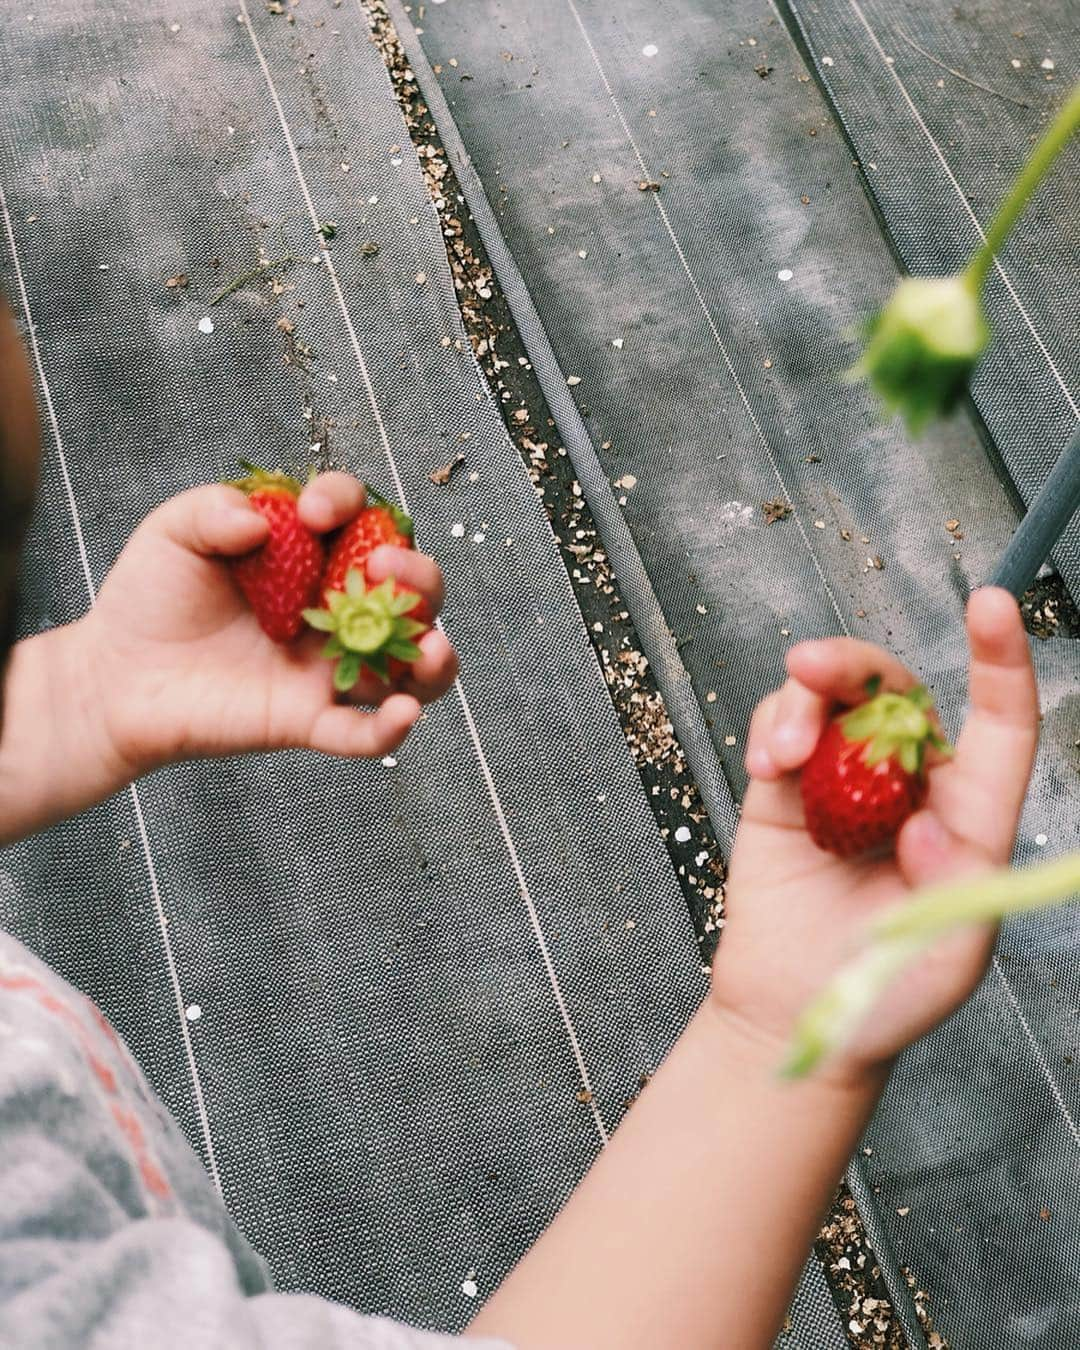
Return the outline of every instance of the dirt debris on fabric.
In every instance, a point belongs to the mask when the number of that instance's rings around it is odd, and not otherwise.
[[[364,0],[373,39],[386,65],[441,225],[459,307],[473,350],[504,411],[507,428],[546,507],[620,721],[667,844],[695,926],[704,965],[710,961],[723,927],[725,864],[656,685],[618,591],[611,566],[492,269],[462,197],[435,126],[382,0]],[[898,1350],[906,1344],[852,1198],[842,1189],[817,1246],[852,1347],[863,1350],[884,1346]],[[450,490],[454,475],[469,472],[467,449],[447,464],[431,466],[433,490]],[[638,480],[630,473],[613,483],[623,505]],[[929,1300],[920,1290],[915,1297],[922,1319]],[[789,504],[776,501],[776,519],[783,519]],[[934,1332],[930,1350],[948,1350]],[[641,191],[657,190],[647,181]]]
[[[825,1269],[830,1286],[845,1315],[845,1329],[850,1343],[862,1350],[905,1350],[907,1343],[893,1310],[881,1271],[869,1246],[855,1203],[845,1185],[838,1189],[830,1215],[815,1245],[815,1250]],[[934,1327],[928,1294],[920,1287],[909,1269],[902,1267],[929,1350],[949,1350],[947,1342]]]

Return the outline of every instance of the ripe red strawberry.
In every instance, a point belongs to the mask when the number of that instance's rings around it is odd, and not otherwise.
[[[297,504],[302,484],[288,475],[267,472],[242,461],[247,476],[230,484],[245,492],[249,501],[269,522],[270,530],[266,541],[253,552],[231,562],[232,574],[264,631],[274,641],[284,643],[296,637],[303,628],[303,610],[318,599],[324,556],[323,543],[299,519]]]
[[[389,578],[377,586],[367,585],[366,560],[380,545],[414,548],[412,524],[408,516],[368,488],[369,504],[342,530],[332,548],[320,585],[326,608],[305,610],[304,617],[311,626],[330,635],[323,654],[337,661],[334,686],[343,691],[352,688],[364,666],[384,682],[396,682],[422,654],[414,640],[431,629],[432,616],[425,597]]]
[[[848,858],[890,845],[906,820],[922,805],[926,795],[925,751],[928,745],[945,752],[950,749],[934,725],[930,694],[921,686],[904,693],[876,693],[880,681],[874,679],[868,686],[868,701],[830,720],[801,774],[801,788],[808,832],[818,847]]]

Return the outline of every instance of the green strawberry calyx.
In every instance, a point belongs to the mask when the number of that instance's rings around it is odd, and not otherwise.
[[[917,686],[903,693],[879,692],[880,678],[875,676],[867,685],[868,700],[843,716],[840,721],[841,731],[848,741],[866,744],[863,759],[869,768],[892,757],[908,774],[921,775],[924,769],[926,749],[928,745],[945,755],[951,754],[951,746],[938,730],[933,717],[933,700],[924,686]]]
[[[240,460],[240,466],[246,476],[238,479],[227,480],[227,485],[237,488],[249,496],[258,491],[275,490],[284,491],[298,497],[304,485],[296,478],[286,474],[265,470],[247,461]]]
[[[303,616],[312,629],[331,634],[321,654],[337,662],[334,675],[334,687],[342,693],[352,689],[364,666],[385,683],[389,681],[388,660],[392,658],[405,663],[415,662],[423,654],[413,639],[427,631],[427,625],[408,616],[422,598],[414,591],[398,590],[392,577],[375,586],[368,586],[360,570],[349,569],[345,591],[331,591],[326,596],[326,609],[304,609]]]

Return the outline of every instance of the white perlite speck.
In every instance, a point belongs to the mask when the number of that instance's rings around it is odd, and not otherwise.
[[[1048,841],[1048,836],[1042,833],[1036,835],[1034,841],[1038,846],[1042,847],[1046,845]]]
[[[685,843],[691,839],[691,830],[685,825],[677,828],[674,835],[676,842]]]
[[[214,332],[215,325],[209,316],[204,316],[199,321],[197,326],[199,331],[204,334],[210,334]]]
[[[191,1022],[198,1021],[202,1015],[202,1010],[200,1005],[194,1003],[187,1006],[185,1012],[187,1019]]]
[[[383,768],[392,769],[396,767],[398,763],[397,759],[390,755],[386,755],[381,761]]]
[[[793,273],[791,269],[784,268],[777,273],[777,276],[780,281],[787,281],[792,279]]]
[[[451,526],[451,536],[455,538],[463,538],[465,533],[465,528],[464,524],[459,522]]]
[[[658,54],[659,49],[657,45],[651,43],[644,46],[642,51],[643,56],[651,58]]]

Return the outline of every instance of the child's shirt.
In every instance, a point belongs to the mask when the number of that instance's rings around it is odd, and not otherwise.
[[[98,1346],[198,1350],[202,1347],[318,1347],[322,1350],[510,1350],[502,1343],[448,1338],[361,1315],[313,1296],[274,1293],[266,1268],[230,1219],[199,1161],[102,1014],[6,934],[0,938],[0,1346],[29,1350]]]

